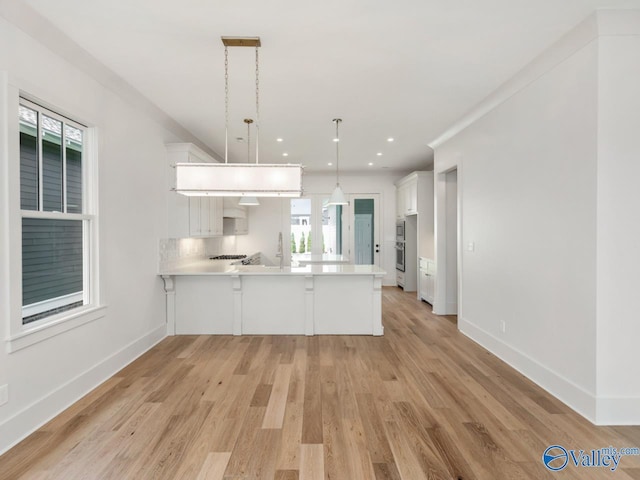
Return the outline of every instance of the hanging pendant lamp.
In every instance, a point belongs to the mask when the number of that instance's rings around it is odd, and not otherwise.
[[[259,108],[259,49],[261,42],[259,37],[222,37],[225,57],[225,163],[176,163],[176,192],[188,196],[282,197],[300,197],[302,193],[302,164],[259,164],[259,129],[260,125]],[[228,47],[255,47],[256,81],[256,163],[228,163],[228,126],[229,120]]]
[[[339,125],[343,120],[339,118],[333,119],[333,121],[336,125],[336,137],[333,139],[336,144],[336,186],[329,200],[328,205],[347,205],[348,203],[339,182]]]

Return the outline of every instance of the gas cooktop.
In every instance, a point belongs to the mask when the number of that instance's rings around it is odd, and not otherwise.
[[[243,259],[247,257],[247,255],[216,255],[218,256],[213,256],[209,258],[212,260],[238,260]]]

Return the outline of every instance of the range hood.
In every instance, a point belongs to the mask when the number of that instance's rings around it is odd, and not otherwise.
[[[239,197],[224,197],[223,202],[223,218],[247,218],[247,207],[239,205],[238,203],[240,199]]]

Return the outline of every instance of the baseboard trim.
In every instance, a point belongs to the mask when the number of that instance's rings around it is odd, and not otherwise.
[[[617,397],[597,398],[597,425],[606,425],[611,426],[615,425],[626,426],[633,425],[635,426],[640,425],[640,398],[636,397],[625,398]]]
[[[150,349],[166,337],[166,325],[162,324],[143,336],[132,342],[123,348],[33,403],[0,424],[0,455],[4,453],[101,384],[120,370]]]
[[[458,327],[462,333],[495,355],[581,415],[596,425],[596,397],[592,394],[569,380],[539,363],[525,354],[510,346],[486,331],[465,319],[458,318]]]

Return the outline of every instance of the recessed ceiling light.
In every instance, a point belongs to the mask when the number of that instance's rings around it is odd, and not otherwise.
[[[276,140],[277,142],[281,142],[284,140],[281,138],[277,138]]]
[[[285,157],[287,157],[289,154],[285,152],[286,153],[281,154]]]
[[[339,138],[335,138],[334,137],[333,142],[339,142]]]
[[[369,162],[368,164],[369,166],[373,166],[373,162]]]
[[[329,163],[326,165],[331,166],[334,164],[332,162],[327,162]]]
[[[386,140],[389,142],[393,142],[394,140],[394,138],[392,137],[390,137]]]
[[[375,155],[380,156],[384,155],[381,153],[383,152],[379,152]]]

